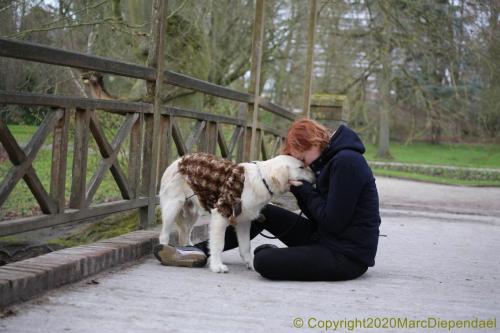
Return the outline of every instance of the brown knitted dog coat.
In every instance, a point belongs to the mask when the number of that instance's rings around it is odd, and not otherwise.
[[[194,153],[182,157],[178,165],[178,170],[184,177],[193,191],[197,196],[203,208],[209,211],[215,207],[220,214],[229,219],[230,223],[236,223],[236,218],[241,212],[241,194],[243,189],[244,179],[244,168],[230,161],[205,153]]]

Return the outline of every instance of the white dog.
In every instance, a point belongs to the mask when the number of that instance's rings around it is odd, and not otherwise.
[[[253,256],[250,245],[250,222],[258,217],[262,208],[270,202],[273,194],[282,194],[290,189],[289,180],[298,180],[314,181],[314,173],[300,161],[291,156],[283,155],[264,161],[236,164],[220,159],[208,154],[193,154],[180,158],[172,163],[163,174],[159,195],[163,223],[159,239],[160,244],[168,245],[171,228],[174,221],[178,224],[180,233],[179,238],[181,245],[190,243],[191,230],[201,213],[209,209],[212,217],[209,226],[210,269],[214,272],[228,272],[228,267],[222,263],[221,256],[224,246],[225,230],[230,223],[234,225],[238,241],[240,254],[249,269],[253,269]],[[211,198],[213,202],[217,201],[217,205],[207,208],[206,197],[218,191],[206,191],[202,193],[193,183],[205,184],[204,180],[194,179],[201,171],[208,181],[214,181],[217,172],[208,171],[213,163],[223,163],[223,167],[237,167],[241,174],[241,198],[236,198],[230,193],[229,198],[236,203],[231,203],[230,214],[225,213],[217,198]],[[237,187],[238,183],[234,178],[239,176],[235,174],[231,178],[225,177],[223,186],[217,188],[230,187]],[[205,158],[200,162],[192,161],[183,158],[196,155]],[[182,171],[190,167],[193,171],[190,175]]]

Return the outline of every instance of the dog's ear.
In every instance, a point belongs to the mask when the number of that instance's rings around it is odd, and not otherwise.
[[[271,182],[274,188],[279,190],[279,192],[285,192],[289,190],[290,186],[288,182],[289,176],[289,170],[288,166],[284,165],[281,165],[276,167],[272,169],[270,174],[271,178]]]

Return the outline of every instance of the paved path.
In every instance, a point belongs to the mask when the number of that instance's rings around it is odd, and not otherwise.
[[[390,208],[442,212],[464,214],[494,216],[500,217],[500,188],[496,187],[468,187],[444,185],[410,181],[390,178],[378,177],[377,184],[379,191],[381,206],[384,208]]]
[[[396,210],[383,209],[383,221],[376,266],[358,280],[343,282],[275,282],[267,280],[243,267],[236,250],[223,253],[230,270],[228,274],[215,274],[206,269],[193,269],[160,266],[154,258],[149,257],[136,264],[108,272],[87,280],[45,294],[35,300],[11,307],[13,314],[0,321],[0,332],[203,332],[277,332],[324,331],[317,326],[333,320],[374,318],[393,317],[422,320],[432,317],[448,320],[500,319],[500,255],[500,224],[476,219],[468,215],[424,211],[410,212],[400,207]],[[456,207],[469,209],[467,196],[456,188],[381,179],[379,185],[382,199],[393,196],[395,200],[439,197],[435,190],[447,190],[442,195],[464,201]],[[309,324],[317,327],[306,330],[293,328],[293,318],[302,318],[305,328]],[[471,189],[475,194],[494,195],[498,193],[489,189]],[[373,332],[402,331],[402,329],[356,329]],[[401,188],[401,195],[393,195],[389,187]],[[260,237],[252,242],[253,247],[268,240]],[[492,201],[486,204],[494,213],[497,208]],[[429,188],[432,194],[420,189]],[[443,207],[453,209],[444,202]]]

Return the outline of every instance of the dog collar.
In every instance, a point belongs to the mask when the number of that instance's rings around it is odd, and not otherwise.
[[[269,186],[264,177],[263,177],[259,167],[257,163],[258,162],[252,161],[251,163],[255,164],[257,167],[258,172],[266,188],[271,196],[273,196],[274,193],[271,190]]]

